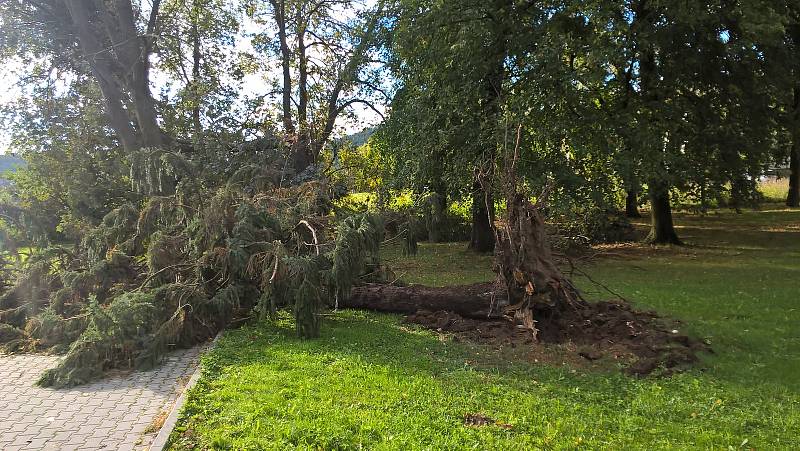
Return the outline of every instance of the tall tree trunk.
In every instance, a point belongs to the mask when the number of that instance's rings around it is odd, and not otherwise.
[[[308,66],[307,68],[308,59],[306,53],[307,47],[305,43],[305,38],[306,26],[301,13],[303,8],[298,8],[296,20],[297,24],[298,60],[298,87],[299,91],[298,108],[298,122],[301,135],[308,129]]]
[[[481,163],[488,163],[489,173],[485,175],[488,180],[492,179],[496,153],[502,142],[499,127],[502,111],[503,85],[506,75],[506,58],[509,31],[504,16],[492,16],[493,40],[488,57],[492,62],[484,81],[484,93],[485,105],[480,114],[481,123],[478,137],[486,151],[480,158]],[[472,195],[472,222],[469,249],[478,252],[491,252],[495,250],[496,238],[494,230],[495,209],[494,204],[494,197],[491,191],[491,183],[487,184],[481,179],[480,168],[476,168],[473,178]],[[504,11],[511,13],[512,8],[508,0],[494,0],[493,11]]]
[[[98,83],[105,102],[106,111],[111,125],[124,149],[129,152],[137,151],[142,145],[124,106],[124,94],[114,74],[114,62],[109,52],[105,51],[98,38],[92,31],[91,18],[91,10],[86,2],[78,1],[71,1],[66,4],[78,36],[81,47],[94,77]]]
[[[95,2],[91,0],[72,0],[65,3],[86,59],[106,101],[106,107],[110,122],[124,148],[129,151],[135,151],[143,146],[163,147],[167,140],[159,126],[155,102],[149,89],[149,57],[153,42],[153,36],[140,36],[136,26],[133,6],[130,0],[111,0],[104,2]],[[154,33],[159,1],[154,1],[148,31]],[[133,116],[138,127],[133,126]]]
[[[282,118],[284,126],[284,131],[289,135],[293,135],[295,131],[294,124],[292,119],[291,104],[292,85],[291,74],[291,53],[288,45],[286,17],[286,9],[285,0],[271,0],[274,12],[274,16],[278,29],[278,34],[282,60],[282,73],[283,77],[282,98]]]
[[[195,152],[199,151],[202,139],[203,130],[201,122],[200,111],[201,98],[200,97],[200,68],[201,58],[200,39],[198,27],[199,13],[200,4],[198,0],[194,0],[193,4],[192,19],[193,50],[192,85],[193,104],[192,111],[193,135],[193,145]]]
[[[640,218],[641,215],[638,209],[638,189],[630,189],[627,190],[625,211],[628,218]]]
[[[308,120],[308,73],[305,37],[305,28],[300,11],[299,9],[296,18],[298,25],[298,61],[299,65],[298,70],[298,87],[299,91],[298,108],[298,132],[295,147],[292,151],[292,163],[295,173],[299,174],[315,162],[318,153],[312,140]]]
[[[115,51],[123,67],[123,78],[130,91],[137,122],[142,139],[142,144],[147,147],[164,147],[166,142],[164,134],[159,125],[154,101],[149,86],[149,54],[144,51],[148,48],[147,38],[139,36],[135,22],[133,6],[130,0],[115,0],[115,11],[117,18],[117,32],[110,32],[109,34],[115,47]]]
[[[434,243],[438,243],[446,241],[448,237],[445,232],[446,222],[445,223],[447,208],[447,192],[444,185],[441,181],[440,176],[436,176],[432,184],[433,191],[428,198],[426,210],[426,226],[428,233],[428,241]]]
[[[648,185],[649,195],[651,207],[651,231],[644,241],[650,244],[682,244],[678,237],[674,227],[669,195],[669,185],[665,183],[652,180]]]
[[[786,202],[787,206],[792,207],[800,207],[800,145],[796,136],[793,140],[790,158],[790,166],[789,189]]]
[[[789,190],[786,203],[788,207],[800,207],[800,130],[796,129],[800,126],[796,122],[791,134],[792,140],[792,144],[790,156],[790,169]],[[800,83],[794,87],[793,91],[794,97],[793,101],[794,113],[797,121],[800,121]]]
[[[472,193],[472,224],[469,248],[474,251],[484,253],[493,252],[495,245],[495,236],[493,226],[494,217],[495,217],[493,196],[482,188],[481,184],[477,179],[473,182]]]

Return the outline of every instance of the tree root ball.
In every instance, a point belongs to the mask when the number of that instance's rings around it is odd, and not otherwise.
[[[440,288],[419,286],[404,287],[374,286],[353,288],[355,296],[344,306],[407,314],[405,321],[440,332],[450,333],[459,340],[495,345],[518,347],[554,344],[570,344],[578,357],[592,362],[611,356],[623,356],[625,374],[643,376],[654,373],[667,374],[687,368],[698,362],[698,353],[711,351],[707,345],[699,340],[680,333],[678,323],[660,317],[653,312],[637,311],[625,302],[577,302],[574,307],[562,310],[556,316],[535,318],[537,331],[535,335],[512,319],[501,315],[502,306],[508,304],[502,296],[491,296],[492,283]]]

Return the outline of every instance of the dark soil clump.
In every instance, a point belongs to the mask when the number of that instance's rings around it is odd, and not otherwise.
[[[434,330],[451,333],[460,339],[493,345],[528,346],[538,346],[550,344],[571,344],[577,355],[588,361],[595,361],[611,355],[626,357],[627,365],[624,370],[627,375],[644,376],[652,373],[667,374],[684,369],[697,362],[699,352],[710,352],[710,348],[703,342],[678,332],[676,322],[671,327],[653,312],[638,312],[625,302],[600,302],[594,303],[580,302],[572,308],[565,309],[552,318],[537,318],[535,333],[508,318],[477,319],[464,317],[454,312],[421,310],[406,317],[406,321]]]

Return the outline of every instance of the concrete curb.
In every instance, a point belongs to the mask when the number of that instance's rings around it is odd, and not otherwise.
[[[198,365],[194,372],[178,397],[173,404],[170,412],[158,434],[149,447],[149,451],[163,451],[167,444],[170,436],[179,419],[180,412],[187,399],[188,392],[197,382],[201,376],[202,368],[198,360]],[[222,330],[217,335],[205,349],[201,351],[200,355],[211,350],[222,335]]]

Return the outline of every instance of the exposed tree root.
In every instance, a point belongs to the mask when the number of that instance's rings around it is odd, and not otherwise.
[[[698,353],[711,350],[706,344],[679,332],[677,324],[670,325],[654,313],[637,311],[624,301],[592,303],[575,300],[573,307],[554,314],[552,310],[536,310],[535,331],[531,330],[508,304],[505,296],[491,296],[492,283],[438,288],[421,286],[402,287],[373,285],[354,288],[352,297],[340,306],[407,314],[406,321],[442,332],[450,332],[465,340],[496,345],[527,346],[539,346],[551,344],[574,344],[577,354],[588,360],[597,360],[613,354],[628,356],[625,372],[632,375],[645,375],[659,371],[667,373],[679,370],[696,362]]]

